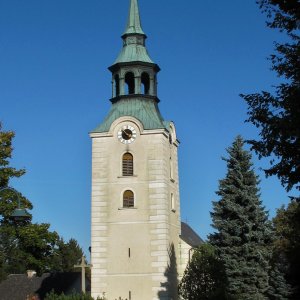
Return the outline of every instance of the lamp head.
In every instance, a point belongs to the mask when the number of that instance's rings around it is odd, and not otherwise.
[[[27,209],[18,208],[17,207],[11,215],[10,214],[10,219],[17,221],[25,221],[30,219],[31,217],[31,215],[25,210]]]

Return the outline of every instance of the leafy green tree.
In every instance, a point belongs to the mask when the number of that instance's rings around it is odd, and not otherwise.
[[[19,170],[10,166],[10,160],[12,156],[12,141],[14,137],[14,132],[10,131],[4,131],[0,121],[0,196],[0,216],[3,216],[0,219],[0,281],[4,279],[11,271],[16,271],[23,267],[23,259],[21,256],[21,251],[18,246],[18,242],[16,234],[16,228],[27,224],[29,221],[19,224],[8,218],[17,206],[18,198],[20,198],[22,205],[28,209],[32,209],[32,204],[24,197],[21,194],[17,195],[12,191],[6,189],[9,185],[11,178],[18,178],[25,174],[25,170],[21,169]],[[10,265],[9,261],[13,262]]]
[[[32,209],[32,203],[18,192],[7,189],[12,178],[19,177],[25,174],[25,169],[18,170],[10,166],[10,160],[12,156],[12,141],[15,134],[11,131],[3,131],[1,123],[0,124],[0,217],[0,249],[0,281],[4,279],[8,274],[19,273],[25,273],[27,269],[32,269],[36,271],[40,274],[46,271],[72,271],[74,265],[82,255],[82,250],[73,238],[67,244],[59,237],[58,233],[50,231],[50,224],[33,224],[30,219],[26,221],[17,222],[8,218],[17,206],[17,199],[19,198],[23,207],[28,209]]]
[[[26,254],[26,258],[24,260],[24,264],[27,270],[30,269],[37,271],[39,275],[47,271],[51,271],[52,267],[52,262],[54,254],[54,250],[58,242],[59,236],[56,232],[52,232],[49,230],[50,224],[41,223],[43,224],[30,224],[26,226],[20,227],[17,232],[19,245],[18,245],[22,252]]]
[[[74,293],[70,295],[65,295],[63,294],[59,295],[55,294],[53,291],[47,295],[46,296],[45,300],[95,300],[90,295],[86,294],[78,294]],[[102,298],[98,297],[97,300],[105,300],[105,298]]]
[[[14,137],[14,132],[10,131],[3,131],[2,124],[0,121],[0,189],[8,186],[9,182],[10,179],[14,177],[19,177],[25,174],[25,170],[24,169],[18,170],[9,166],[9,160],[11,159],[12,155],[12,140]]]
[[[277,86],[274,93],[264,91],[257,93],[246,95],[241,95],[246,101],[248,105],[248,113],[249,117],[247,121],[253,123],[256,127],[260,129],[260,136],[259,140],[249,140],[253,150],[261,157],[268,157],[272,156],[270,168],[265,170],[266,175],[277,175],[283,184],[289,191],[293,186],[300,190],[300,103],[300,38],[299,34],[300,22],[300,2],[296,0],[257,0],[262,10],[267,13],[268,19],[267,25],[272,28],[275,28],[286,34],[288,41],[284,43],[275,43],[275,54],[271,55],[272,70],[276,72],[279,77],[283,78],[282,83]]]
[[[70,239],[66,244],[62,238],[60,238],[57,244],[57,248],[55,252],[55,254],[53,262],[53,266],[52,270],[59,272],[74,272],[74,265],[77,264],[82,257],[83,255],[83,251],[76,240],[74,239]]]
[[[213,246],[209,244],[204,244],[199,247],[195,251],[184,273],[184,275],[179,285],[179,293],[182,298],[186,300],[204,300],[208,299],[212,300],[223,299],[228,299],[225,295],[225,286],[226,282],[225,275],[222,262],[218,258],[215,253],[215,250]]]
[[[8,187],[11,179],[14,178],[18,178],[25,174],[25,170],[21,169],[19,170],[10,166],[10,160],[12,156],[12,152],[13,150],[12,145],[12,141],[14,137],[14,132],[10,131],[4,131],[2,128],[2,124],[0,121],[0,189],[1,190],[0,195],[0,215],[4,218],[0,221],[3,225],[3,223],[12,223],[13,221],[9,220],[9,217],[14,210],[17,206],[18,195],[20,199],[23,206],[29,209],[32,209],[32,204],[24,197],[21,194],[17,195],[11,190],[2,190],[3,189]]]
[[[279,260],[283,262],[285,268],[287,266],[286,271],[288,282],[292,285],[293,299],[300,299],[300,285],[299,281],[300,275],[300,259],[299,255],[300,251],[300,217],[300,207],[298,202],[294,199],[288,204],[287,208],[283,207],[277,210],[277,214],[273,220],[276,235],[275,246],[275,250]]]
[[[0,225],[0,235],[1,239],[0,243],[0,247],[3,251],[3,260],[0,268],[4,274],[13,274],[24,273],[28,270],[35,270],[39,274],[53,270],[52,269],[54,253],[59,236],[56,232],[51,232],[49,229],[50,224],[33,224],[31,223],[20,226],[8,225]]]
[[[247,151],[243,149],[244,143],[243,139],[239,136],[235,140],[232,146],[227,149],[230,158],[223,158],[227,164],[227,172],[226,177],[219,182],[219,189],[216,194],[220,196],[220,200],[213,203],[213,211],[211,215],[216,232],[209,236],[210,243],[216,248],[216,253],[223,262],[227,280],[226,291],[231,298],[238,299],[267,299],[267,294],[269,287],[269,246],[271,243],[271,227],[266,213],[259,198],[258,177],[255,173],[251,161],[251,154]]]
[[[275,53],[271,55],[272,70],[282,79],[282,83],[278,85],[273,93],[265,91],[247,95],[241,95],[246,101],[248,105],[248,113],[249,117],[247,121],[255,125],[260,131],[260,135],[259,139],[249,141],[254,151],[261,157],[271,157],[271,164],[269,168],[265,170],[266,176],[276,175],[289,192],[293,187],[300,191],[300,85],[300,38],[299,34],[300,24],[300,4],[299,0],[257,0],[263,12],[266,13],[268,19],[267,26],[274,29],[279,29],[285,36],[285,43],[275,43]],[[285,255],[284,259],[289,267],[287,271],[288,278],[293,287],[294,299],[300,299],[300,280],[299,280],[300,260],[296,254],[300,247],[300,243],[299,238],[293,239],[300,236],[300,229],[299,225],[300,215],[300,199],[299,194],[295,197],[299,201],[291,203],[289,208],[285,212],[283,209],[279,211],[280,227],[280,243],[283,245],[282,250]],[[292,207],[296,215],[294,217],[295,222],[290,221],[284,215],[288,216]]]

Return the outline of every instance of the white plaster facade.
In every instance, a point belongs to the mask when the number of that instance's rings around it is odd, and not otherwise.
[[[165,129],[144,130],[142,125],[136,118],[124,116],[114,121],[108,133],[91,133],[92,143],[92,228],[91,246],[92,260],[92,297],[105,295],[106,299],[111,300],[119,299],[146,300],[178,299],[177,292],[180,224],[180,207],[177,152],[178,146],[174,125],[172,123],[169,132]],[[133,143],[126,145],[120,142],[118,138],[118,131],[125,125],[129,125],[135,128],[137,135],[136,139]],[[134,176],[122,176],[122,155],[128,152],[133,155],[134,167]],[[132,190],[134,194],[134,208],[123,208],[123,194],[124,190]]]
[[[192,254],[192,247],[187,243],[181,239],[179,241],[179,253],[178,272],[178,277],[179,283],[182,278],[185,270],[191,258]]]

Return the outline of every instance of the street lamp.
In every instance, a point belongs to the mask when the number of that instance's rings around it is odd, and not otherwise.
[[[18,199],[18,206],[13,212],[10,216],[10,220],[11,219],[18,221],[24,221],[29,220],[31,216],[26,210],[27,209],[21,208],[20,194],[13,188],[9,187],[5,187],[5,188],[0,189],[0,194],[2,191],[9,190],[13,192],[17,195]]]

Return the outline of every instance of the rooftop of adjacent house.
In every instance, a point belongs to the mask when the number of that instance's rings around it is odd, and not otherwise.
[[[192,247],[197,247],[204,243],[204,242],[201,238],[187,223],[183,222],[181,222],[181,233],[180,238],[185,242]]]
[[[53,291],[58,294],[64,293],[65,294],[69,294],[74,291],[80,293],[81,291],[81,272],[66,272],[62,273],[46,273],[39,277],[37,276],[29,276],[25,274],[17,274],[9,275],[8,278],[0,283],[0,300],[25,300],[29,296],[38,295],[39,299],[43,300],[47,294]],[[86,291],[90,291],[90,280],[86,277]]]

